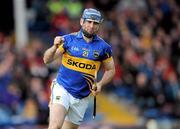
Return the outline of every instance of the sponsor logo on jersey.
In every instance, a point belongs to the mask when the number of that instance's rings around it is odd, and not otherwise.
[[[69,53],[64,53],[66,54],[63,54],[62,61],[62,63],[66,68],[80,72],[92,75],[94,75],[96,71],[100,68],[101,63],[100,61],[96,61],[84,58],[75,57],[68,54]]]
[[[68,64],[72,66],[74,66],[78,68],[91,70],[96,69],[96,65],[83,63],[81,62],[75,61],[71,59],[68,59],[67,61],[67,65]]]

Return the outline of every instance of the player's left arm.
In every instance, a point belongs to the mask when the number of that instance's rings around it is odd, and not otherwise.
[[[99,82],[97,82],[96,86],[96,90],[95,90],[92,92],[94,96],[95,95],[96,95],[101,91],[102,87],[106,85],[110,82],[111,82],[115,74],[115,70],[114,61],[112,57],[107,61],[103,61],[102,63],[105,70],[105,71],[102,78]]]
[[[102,86],[103,86],[107,84],[112,81],[113,78],[115,74],[115,70],[114,61],[112,57],[111,58],[109,61],[106,61],[102,62],[103,66],[105,70],[104,74],[102,78],[98,83]]]

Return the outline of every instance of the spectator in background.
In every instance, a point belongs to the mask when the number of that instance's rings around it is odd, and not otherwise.
[[[2,112],[4,109],[4,113],[6,113],[5,111],[6,107],[8,111],[9,110],[11,109],[8,107],[12,106],[12,101],[16,101],[12,98],[10,98],[6,96],[11,96],[8,90],[8,87],[12,80],[12,76],[13,66],[15,58],[15,57],[12,52],[11,49],[11,42],[9,42],[7,37],[2,33],[0,33],[0,48],[1,46],[0,53],[0,93],[1,97],[0,98],[1,108]],[[9,115],[8,113],[5,115]]]

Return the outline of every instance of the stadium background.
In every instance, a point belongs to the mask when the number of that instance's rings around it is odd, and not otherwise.
[[[52,79],[56,74],[60,61],[56,61],[47,67],[43,63],[42,57],[45,50],[52,44],[54,36],[67,34],[79,30],[79,19],[84,8],[94,7],[100,10],[103,14],[105,20],[101,27],[99,34],[105,40],[112,45],[116,68],[116,74],[112,83],[104,88],[103,93],[97,96],[97,113],[96,120],[92,120],[92,112],[93,102],[90,104],[83,123],[80,129],[180,129],[180,57],[180,2],[177,0],[87,0],[25,0],[26,8],[25,14],[27,22],[28,38],[27,43],[19,44],[16,36],[13,0],[1,0],[0,3],[0,93],[0,129],[42,129],[47,128],[48,114],[49,87]],[[98,73],[100,78],[103,70]],[[16,17],[18,20],[20,17]]]

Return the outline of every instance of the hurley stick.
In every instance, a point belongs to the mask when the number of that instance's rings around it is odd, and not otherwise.
[[[93,119],[95,119],[96,113],[96,95],[94,96],[94,100],[93,113]],[[97,84],[96,86],[97,82],[97,72],[95,72],[94,85],[94,89],[92,90],[97,90]]]

